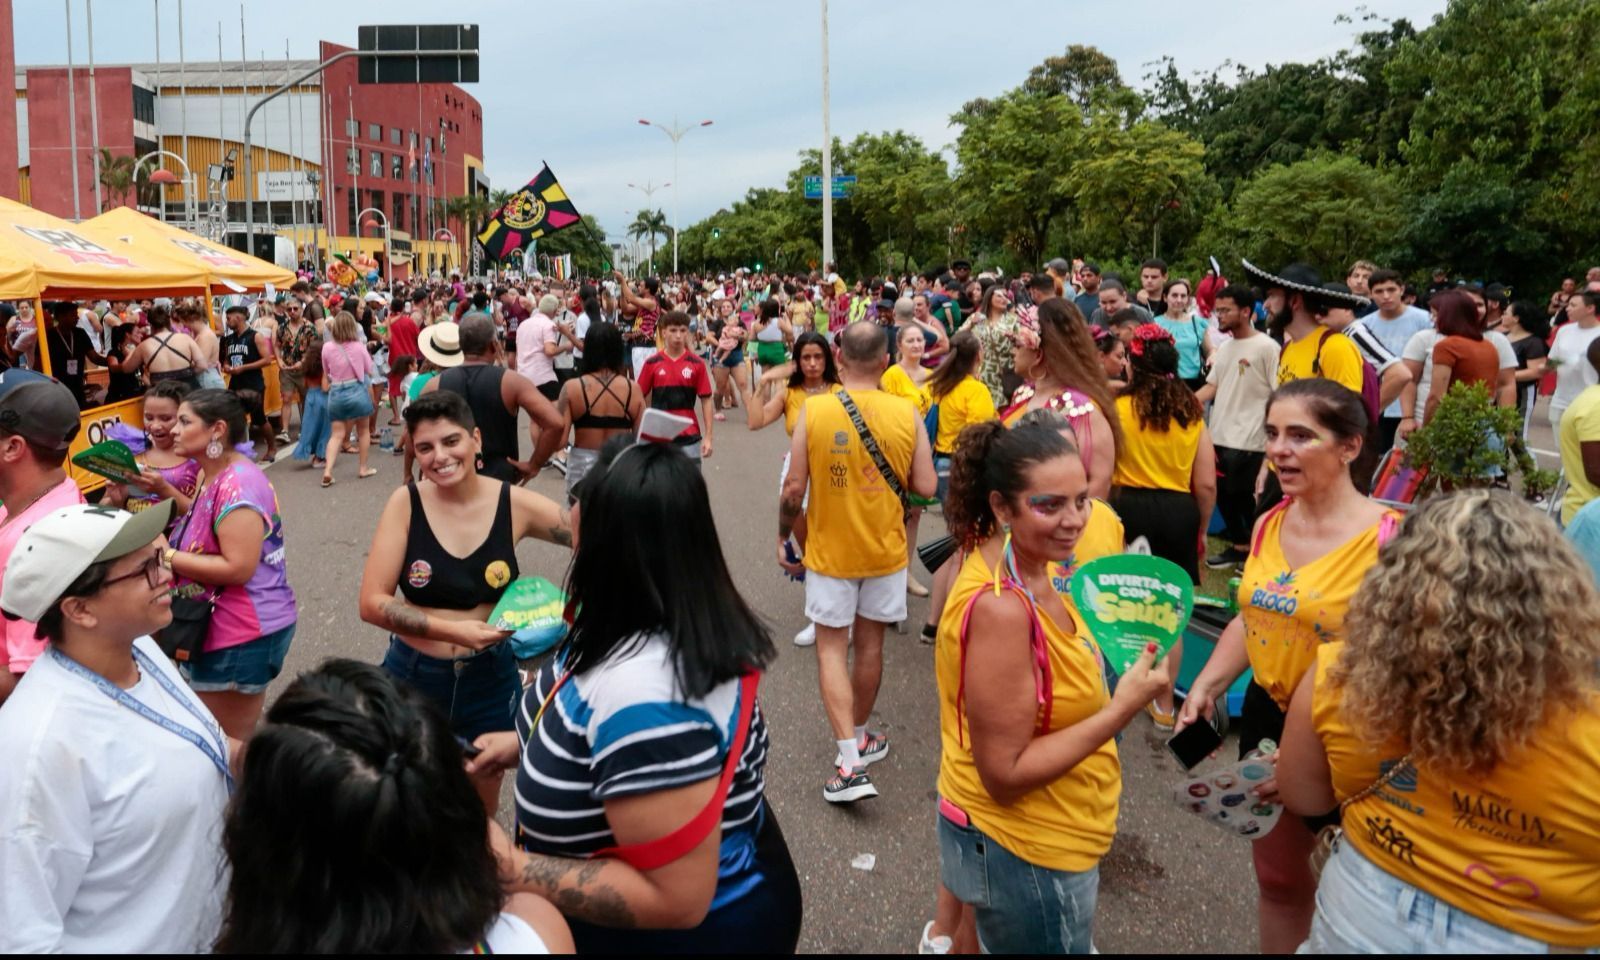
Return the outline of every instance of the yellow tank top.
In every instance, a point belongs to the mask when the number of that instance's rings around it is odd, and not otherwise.
[[[1264,688],[1280,708],[1286,710],[1296,686],[1313,663],[1319,645],[1342,638],[1343,623],[1349,604],[1367,571],[1378,559],[1380,521],[1329,553],[1293,570],[1281,553],[1280,534],[1287,507],[1280,507],[1267,514],[1243,572],[1236,600],[1246,629],[1246,647],[1255,682]]]
[[[891,364],[880,377],[880,389],[888,393],[909,400],[916,406],[919,417],[926,415],[931,405],[931,397],[925,384],[915,384],[905,370],[897,364]]]
[[[806,400],[819,394],[808,394],[803,387],[788,387],[785,396],[784,413],[786,432],[792,436],[800,414]],[[833,393],[843,388],[837,384],[830,384],[826,393]]]
[[[968,555],[954,584],[938,628],[935,655],[939,690],[942,752],[938,782],[939,793],[967,813],[977,828],[1018,858],[1048,869],[1080,872],[1094,867],[1110,846],[1115,833],[1121,786],[1120,763],[1114,741],[1108,740],[1068,772],[1046,786],[1031,791],[1010,805],[1000,805],[985,791],[972,756],[970,734],[956,704],[961,679],[960,628],[970,600],[978,590],[992,589],[994,577],[981,552]],[[1097,713],[1110,701],[1097,647],[1078,633],[1077,624],[1059,625],[1048,617],[1041,618],[1053,676],[1051,730],[1062,730]],[[968,657],[982,656],[983,635],[969,637]]]
[[[930,438],[935,452],[946,454],[953,453],[958,435],[969,425],[994,419],[998,416],[988,387],[975,377],[968,376],[938,400],[939,410],[936,437]]]
[[[908,559],[902,506],[863,445],[837,393],[808,398],[804,404],[809,470],[808,536],[804,562],[808,569],[837,579],[854,579],[881,576],[906,568]],[[903,486],[907,480],[917,440],[917,416],[910,402],[875,389],[849,392],[881,451]]]
[[[1191,473],[1199,445],[1202,423],[1198,418],[1187,427],[1180,426],[1176,420],[1170,421],[1166,432],[1147,429],[1141,423],[1130,396],[1121,396],[1114,401],[1123,430],[1123,444],[1118,452],[1113,480],[1114,485],[1136,488],[1170,490],[1188,493],[1191,488]]]
[[[1430,768],[1403,771],[1371,796],[1351,804],[1342,814],[1344,836],[1367,858],[1387,872],[1487,922],[1549,944],[1591,948],[1600,942],[1600,820],[1595,813],[1595,797],[1600,788],[1600,697],[1591,697],[1586,710],[1550,718],[1518,756],[1505,760],[1485,777],[1440,772]],[[1313,725],[1327,753],[1336,794],[1342,799],[1366,790],[1408,752],[1400,743],[1377,749],[1357,737],[1341,716],[1341,689],[1327,678],[1327,669],[1336,661],[1343,643],[1331,643],[1317,651]]]

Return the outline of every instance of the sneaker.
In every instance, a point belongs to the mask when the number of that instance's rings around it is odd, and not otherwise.
[[[567,464],[564,458],[553,457],[548,461],[548,465],[564,476],[567,474]]]
[[[282,443],[287,443],[291,440],[289,431],[285,430],[278,433],[276,437],[277,442]]]
[[[793,641],[794,645],[800,647],[809,647],[814,645],[816,641],[816,625],[813,623],[808,623],[806,627],[800,631],[794,636]]]
[[[851,771],[839,769],[834,777],[824,785],[823,795],[825,800],[834,803],[847,803],[877,797],[878,792],[863,768]]]
[[[886,757],[889,750],[889,746],[886,735],[880,733],[876,734],[868,732],[865,741],[860,747],[859,751],[861,766],[864,768]],[[843,767],[843,756],[836,756],[835,766]]]
[[[1211,555],[1206,558],[1206,566],[1214,569],[1240,565],[1248,559],[1248,553],[1231,546],[1218,555]]]
[[[929,921],[925,926],[920,937],[917,953],[925,955],[930,954],[949,954],[953,945],[952,937],[945,935],[934,937],[930,935],[933,927],[933,921]]]

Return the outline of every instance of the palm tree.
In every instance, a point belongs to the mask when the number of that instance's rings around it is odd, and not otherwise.
[[[668,232],[668,221],[664,212],[660,210],[653,211],[641,210],[627,229],[627,233],[630,238],[635,239],[648,236],[650,245],[652,270],[656,253],[656,236]]]
[[[502,189],[490,191],[488,198],[494,212],[497,212],[506,205],[514,194],[513,191]]]
[[[100,185],[114,201],[120,199],[125,205],[128,195],[135,185],[134,176],[135,158],[128,155],[114,156],[109,148],[100,147],[99,152],[99,172],[98,177]]]

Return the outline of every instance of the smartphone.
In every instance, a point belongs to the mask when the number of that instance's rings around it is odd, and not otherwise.
[[[1199,717],[1195,722],[1167,741],[1168,748],[1186,771],[1192,769],[1218,749],[1223,744],[1223,738],[1209,721]]]
[[[456,739],[466,759],[471,760],[476,758],[483,751],[471,741],[458,735]]]

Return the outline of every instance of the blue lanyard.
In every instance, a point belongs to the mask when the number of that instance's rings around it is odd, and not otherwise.
[[[184,706],[214,738],[214,743],[190,728],[158,712],[101,676],[61,653],[52,646],[47,648],[50,655],[64,669],[87,680],[113,701],[195,746],[209,759],[223,776],[230,796],[234,788],[234,779],[224,758],[226,751],[224,736],[214,720],[206,715],[138,648],[131,650],[136,662],[143,674],[151,677],[175,700]]]

